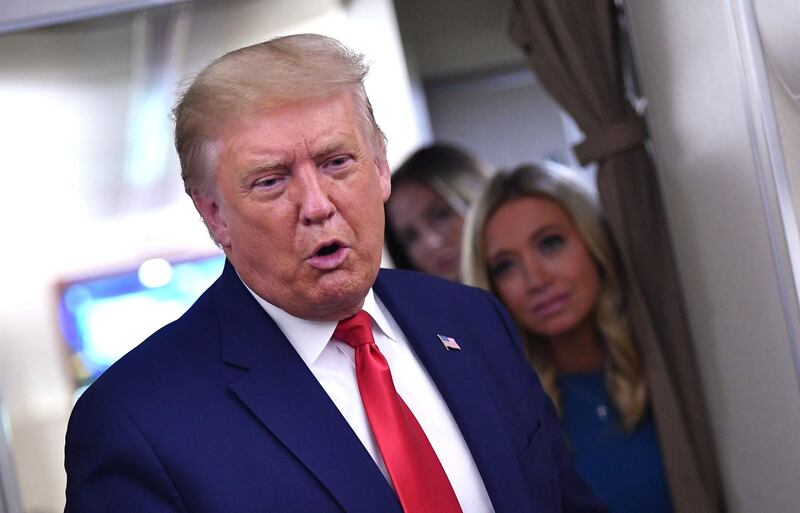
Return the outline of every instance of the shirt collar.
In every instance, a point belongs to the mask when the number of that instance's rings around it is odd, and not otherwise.
[[[246,288],[258,303],[275,322],[308,367],[314,364],[332,337],[337,325],[337,321],[315,321],[303,319],[292,315],[275,305],[270,303],[259,296],[242,281]],[[378,329],[388,338],[393,341],[399,341],[395,328],[385,307],[370,288],[367,293],[362,307],[373,319]]]
[[[370,288],[365,298],[362,309],[369,313],[380,331],[388,338],[396,342],[400,340],[397,332],[397,328],[389,312],[374,292],[372,288]]]

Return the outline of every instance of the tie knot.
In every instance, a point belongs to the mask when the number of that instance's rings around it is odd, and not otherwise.
[[[372,319],[366,311],[362,310],[350,317],[340,320],[334,333],[334,337],[345,342],[352,347],[355,348],[362,345],[374,343],[374,339],[372,333]]]

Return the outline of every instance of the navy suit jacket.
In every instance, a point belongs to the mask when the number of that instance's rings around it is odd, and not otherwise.
[[[222,275],[181,318],[161,329],[111,367],[81,396],[72,413],[66,439],[67,513],[172,513],[181,512],[204,513],[402,513],[396,496],[362,444],[281,331],[247,291],[228,262]],[[485,292],[416,273],[383,269],[374,285],[375,292],[394,317],[446,401],[473,456],[497,513],[603,512],[573,468],[555,412],[520,350],[511,320],[495,298]],[[436,334],[454,337],[462,351],[446,351]]]

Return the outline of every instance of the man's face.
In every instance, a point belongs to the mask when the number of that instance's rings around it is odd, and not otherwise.
[[[384,154],[378,150],[372,134],[364,133],[358,121],[354,99],[347,90],[329,97],[302,101],[248,116],[229,124],[221,134],[218,167],[212,181],[214,190],[211,194],[193,193],[193,199],[215,239],[219,243],[245,283],[260,296],[297,317],[313,320],[338,320],[356,312],[377,275],[382,251],[384,221],[383,204],[390,195],[390,174]]]

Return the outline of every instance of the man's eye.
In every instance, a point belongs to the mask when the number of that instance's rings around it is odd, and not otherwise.
[[[343,155],[332,158],[326,161],[323,167],[327,169],[339,169],[344,167],[348,165],[352,161],[352,157],[348,155]]]
[[[270,176],[272,177],[267,177],[257,180],[254,184],[255,187],[266,188],[271,188],[276,186],[282,181],[282,177],[274,176]]]
[[[548,235],[539,241],[538,246],[541,252],[547,254],[555,252],[563,248],[566,243],[566,241],[564,237],[560,235]]]

